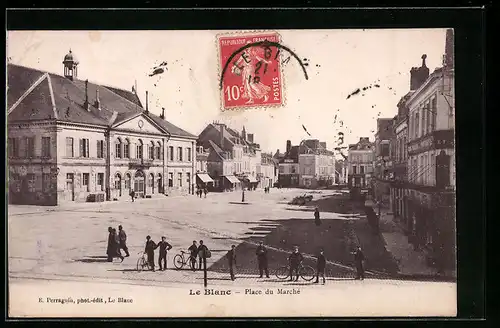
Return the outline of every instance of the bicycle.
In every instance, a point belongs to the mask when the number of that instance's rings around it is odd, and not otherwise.
[[[302,278],[303,279],[307,281],[310,281],[315,278],[316,274],[316,272],[312,267],[307,265],[299,264],[299,268],[298,270],[299,274]],[[278,279],[285,280],[290,277],[290,265],[285,265],[287,266],[282,266],[277,269],[276,268],[275,274]]]
[[[140,252],[137,254],[139,254],[142,256],[138,259],[137,264],[137,271],[139,272],[145,269],[146,267],[146,270],[150,270],[151,269],[146,257],[146,253],[144,252]]]
[[[177,270],[178,269],[182,269],[185,265],[189,263],[190,269],[194,269],[196,268],[192,266],[197,264],[196,263],[196,258],[191,255],[186,259],[187,258],[183,255],[187,253],[188,252],[182,251],[181,252],[181,253],[174,256],[173,263]]]

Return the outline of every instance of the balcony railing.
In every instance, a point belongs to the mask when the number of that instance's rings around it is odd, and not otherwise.
[[[151,159],[145,159],[141,158],[139,159],[129,159],[129,168],[148,168],[152,166],[153,164],[153,160]]]

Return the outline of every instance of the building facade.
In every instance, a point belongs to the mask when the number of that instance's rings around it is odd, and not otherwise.
[[[287,140],[286,149],[285,153],[279,158],[279,167],[278,184],[282,187],[289,188],[298,187],[299,185],[300,170],[299,167],[299,146],[292,146],[290,140]]]
[[[374,177],[373,182],[375,199],[380,202],[385,206],[390,207],[390,181],[392,178],[391,141],[394,140],[393,126],[394,120],[393,118],[379,118],[377,121],[377,131],[375,135]]]
[[[407,172],[407,167],[408,153],[407,149],[408,135],[408,108],[405,103],[414,91],[410,91],[405,96],[401,98],[398,104],[398,114],[394,124],[394,137],[391,149],[392,168],[393,174],[391,182],[391,201],[393,214],[398,220],[400,222],[403,229],[407,234],[412,230],[411,225],[411,220],[408,220],[408,189],[406,184]]]
[[[129,196],[132,189],[138,197],[150,197],[157,194],[189,191],[195,167],[194,145],[196,137],[165,120],[164,115],[157,116],[144,109],[136,93],[79,80],[77,74],[78,61],[70,51],[63,60],[64,76],[12,64],[8,64],[8,120],[9,202],[19,204],[55,205],[68,201],[90,201],[117,200]],[[182,155],[169,161],[168,147],[176,148]],[[170,183],[169,176],[177,177]]]
[[[273,154],[261,153],[261,165],[257,166],[257,178],[259,181],[259,187],[264,188],[268,187],[272,188],[278,180],[278,176],[276,167],[276,163],[272,155]]]
[[[299,186],[307,188],[327,187],[333,185],[335,182],[335,157],[333,152],[326,149],[326,143],[313,139],[311,140],[303,140],[299,147],[299,171],[300,175],[299,180]]]
[[[453,48],[453,31],[448,29],[447,36],[446,53],[443,62],[443,67],[437,68],[411,96],[406,103],[409,109],[408,124],[408,168],[407,178],[409,186],[409,202],[408,215],[413,224],[410,238],[415,247],[424,251],[430,264],[441,270],[454,269],[456,249],[455,238],[455,192],[456,180],[454,136],[454,124],[455,120],[454,107],[454,75],[453,56],[448,55]]]
[[[198,137],[198,143],[215,154],[210,154],[208,163],[210,175],[214,180],[214,188],[221,191],[226,190],[233,190],[245,187],[256,187],[259,183],[256,173],[260,170],[261,160],[261,154],[260,145],[254,142],[254,135],[246,133],[244,127],[241,134],[222,123],[214,122],[205,127]]]
[[[441,68],[434,71],[429,78],[408,100],[409,116],[408,169],[407,179],[410,185],[409,196],[409,215],[412,222],[411,238],[416,247],[424,249],[433,263],[439,258],[442,262],[436,265],[450,266],[454,262],[454,236],[455,216],[454,212],[455,184],[454,118],[454,70]]]
[[[347,172],[348,180],[347,182],[350,187],[370,188],[373,175],[374,155],[374,144],[370,142],[368,137],[361,137],[358,143],[349,145],[347,160],[348,162],[348,174]]]

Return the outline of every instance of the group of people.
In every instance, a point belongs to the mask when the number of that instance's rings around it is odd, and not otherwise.
[[[264,193],[269,193],[270,191],[270,187],[265,187],[264,189]]]
[[[160,242],[156,243],[150,238],[149,234],[146,238],[146,243],[144,252],[146,253],[148,263],[153,273],[155,270],[154,252],[158,247],[159,249],[158,265],[161,272],[167,269],[167,253],[172,247],[166,240],[165,236],[162,237]]]
[[[295,276],[295,281],[298,281],[299,277],[300,268],[305,257],[300,252],[298,246],[295,246],[293,252],[289,255],[287,259],[289,263],[289,280],[293,281]],[[263,278],[264,272],[267,278],[269,278],[267,250],[262,241],[261,241],[256,249],[260,278]],[[316,258],[316,278],[315,283],[319,283],[319,279],[321,275],[323,285],[326,283],[325,273],[326,265],[326,258],[324,254],[324,250],[320,249],[319,253]],[[357,273],[355,280],[364,279],[364,267],[363,263],[365,258],[360,246],[353,253]],[[236,279],[235,274],[235,270],[237,261],[235,244],[231,248],[226,255],[228,261],[230,277],[233,281]]]
[[[128,248],[126,244],[127,236],[122,226],[123,225],[119,225],[117,233],[116,228],[108,227],[108,244],[106,253],[108,262],[112,262],[114,258],[120,258],[123,263],[124,257],[121,253],[122,248],[125,253],[125,257],[129,257],[130,255],[128,251]]]
[[[192,244],[188,249],[190,253],[191,268],[194,272],[196,269],[196,260],[198,256],[199,262],[199,267],[198,265],[199,270],[203,269],[203,260],[210,256],[209,254],[210,252],[207,246],[203,244],[203,240],[199,241],[200,245],[198,247],[196,240],[194,240]]]
[[[256,250],[256,256],[257,256],[260,278],[262,278],[265,271],[266,278],[269,278],[268,263],[267,250],[262,241],[261,241],[258,246]],[[231,248],[226,255],[228,261],[231,280],[236,280],[235,273],[235,269],[237,260],[236,255],[236,249],[235,245],[232,245]]]
[[[202,197],[203,193],[206,199],[208,192],[208,191],[207,187],[201,187],[199,185],[196,191],[197,197],[198,195],[201,199]]]

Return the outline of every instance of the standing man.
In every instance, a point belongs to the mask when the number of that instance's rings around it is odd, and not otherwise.
[[[203,240],[200,240],[199,242],[200,244],[198,248],[197,255],[198,253],[199,261],[199,269],[201,270],[203,269],[202,264],[203,266],[203,259],[205,255],[205,253],[208,249],[207,248],[203,243]]]
[[[327,283],[326,282],[325,276],[326,258],[325,258],[323,249],[321,249],[319,254],[317,258],[317,270],[316,279],[315,283],[319,283],[319,275],[321,275],[323,279],[323,284]]]
[[[152,241],[150,236],[148,235],[146,238],[145,252],[147,255],[147,260],[153,272],[155,271],[154,250],[159,246],[153,241]]]
[[[133,203],[135,200],[135,192],[133,189],[130,193],[130,195]]]
[[[259,268],[260,278],[264,277],[263,276],[264,270],[267,278],[269,278],[268,266],[267,249],[263,246],[263,242],[261,240],[256,250],[257,260],[258,258],[258,264]]]
[[[126,242],[127,236],[124,230],[123,229],[122,225],[119,225],[118,230],[119,228],[118,236],[119,238],[120,248],[124,250],[126,255],[124,256],[129,257],[130,255],[128,251],[128,247],[126,246]]]
[[[295,282],[296,281],[298,281],[299,277],[299,267],[303,260],[303,256],[302,255],[299,251],[299,247],[295,246],[293,251],[288,258],[289,263],[290,267],[290,273],[289,271],[290,281],[294,280],[293,279],[293,273],[295,270],[296,276]]]
[[[205,198],[207,197],[208,191],[207,187],[205,186],[203,190]]]
[[[319,209],[316,207],[314,212],[315,222],[316,226],[320,226],[321,224]]]
[[[233,281],[235,280],[235,272],[236,260],[235,245],[232,245],[231,248],[232,249],[228,251],[227,255],[230,272],[230,276]]]
[[[167,268],[167,253],[172,247],[166,240],[166,236],[163,236],[161,241],[157,244],[157,247],[159,247],[159,257],[158,262],[160,270],[160,271],[168,269]],[[162,261],[164,264],[163,269],[162,266]]]
[[[193,243],[188,249],[190,252],[191,258],[190,256],[191,266],[192,270],[195,271],[196,269],[196,258],[198,251],[197,241],[193,241]]]
[[[361,279],[362,281],[364,278],[364,263],[363,263],[365,259],[364,255],[360,246],[358,246],[355,252],[351,253],[354,255],[355,267],[356,265],[357,274],[355,279],[357,280]]]

